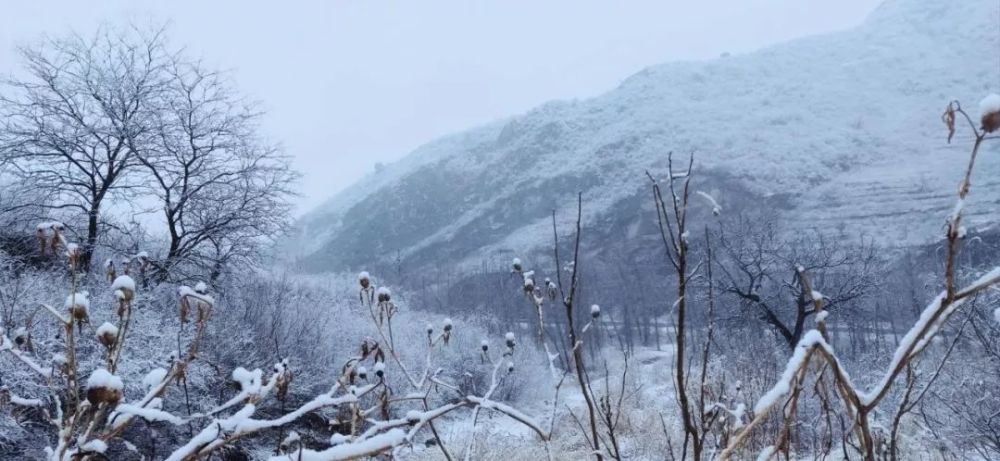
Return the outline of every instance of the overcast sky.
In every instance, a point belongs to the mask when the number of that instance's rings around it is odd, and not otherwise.
[[[165,2],[119,0],[98,2],[67,0],[6,2],[0,12],[0,73],[9,74],[20,66],[13,46],[37,40],[42,34],[59,35],[72,30],[88,34],[101,23],[170,23],[169,40],[217,67],[233,71],[241,90],[269,110],[264,124],[268,135],[282,142],[303,175],[300,212],[307,211],[369,172],[376,162],[390,162],[438,136],[525,111],[550,99],[586,98],[614,88],[621,80],[646,66],[673,60],[713,58],[724,52],[741,53],[797,37],[848,28],[859,23],[881,0],[806,0],[510,1],[297,1],[265,2],[177,0]]]

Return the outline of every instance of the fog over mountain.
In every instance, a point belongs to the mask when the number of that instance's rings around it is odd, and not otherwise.
[[[308,146],[321,145],[326,167],[303,172],[331,184],[378,159],[354,160],[364,133],[335,145],[321,142],[363,125],[394,145],[449,122],[450,107],[484,107],[458,93],[421,92],[425,74],[383,71],[413,65],[488,89],[492,78],[475,64],[490,56],[473,37],[516,58],[518,46],[498,41],[520,10],[498,1],[480,9],[478,1],[447,12],[467,33],[474,58],[451,52],[449,31],[429,33],[431,46],[401,46],[400,60],[359,45],[334,66],[354,76],[355,86],[332,71],[300,72],[297,55],[322,68],[322,59],[252,28],[282,59],[271,60],[257,41],[228,37],[234,51],[270,67],[254,71],[249,92],[235,77],[176,41],[171,28],[122,22],[81,33],[63,31],[13,50],[16,72],[0,84],[0,460],[93,461],[361,461],[739,461],[746,460],[983,461],[1000,459],[1000,71],[1000,0],[885,0],[857,27],[707,60],[654,63],[596,97],[558,100],[435,140],[369,174],[301,218],[295,208],[314,198],[295,164],[324,164]],[[439,17],[422,2],[374,7],[316,1],[311,8],[373,15],[384,23],[338,32],[351,38],[373,35],[395,20]],[[363,75],[382,75],[401,85],[403,97],[354,95],[333,111],[323,88],[366,88]],[[443,103],[411,126],[379,132],[407,115],[360,124],[390,104],[418,112],[407,97]],[[768,5],[740,28],[785,20],[773,0],[714,0],[696,7]],[[605,19],[619,29],[656,22],[655,8],[643,3]],[[323,36],[335,23],[275,3],[301,32]],[[714,21],[679,6],[685,26],[725,32],[730,9]],[[269,116],[252,102],[261,94],[285,103]],[[595,53],[594,63],[623,64],[570,37],[559,38]],[[187,13],[205,22],[219,11],[208,8]],[[259,20],[271,11],[247,5],[245,15]],[[300,106],[280,94],[318,95]],[[317,112],[356,115],[357,126]],[[275,118],[294,130],[275,137]],[[396,29],[379,46],[411,33]],[[510,72],[533,73],[525,59]],[[529,18],[544,30],[548,15]],[[773,29],[753,38],[767,44]],[[657,40],[633,38],[647,48]]]
[[[636,204],[649,199],[644,170],[662,175],[670,150],[681,163],[693,152],[696,168],[714,178],[726,178],[726,184],[708,180],[724,209],[749,198],[771,202],[793,225],[854,236],[867,235],[886,245],[925,243],[941,237],[941,213],[951,206],[949,193],[962,169],[962,150],[946,142],[939,115],[949,100],[973,101],[1000,83],[995,1],[942,2],[927,0],[887,0],[859,27],[841,32],[804,38],[751,53],[701,62],[677,62],[650,66],[601,96],[584,100],[554,101],[533,110],[433,141],[358,182],[302,219],[301,255],[308,270],[320,271],[359,266],[372,259],[401,257],[414,263],[475,262],[497,251],[525,251],[550,239],[549,214],[554,207],[562,220],[569,220],[577,191],[584,192],[587,224],[627,228],[637,223]],[[987,174],[1000,166],[994,156],[984,156],[977,199],[986,205],[1000,203],[1000,181]],[[983,222],[973,214],[971,226]],[[977,213],[990,213],[987,205]]]

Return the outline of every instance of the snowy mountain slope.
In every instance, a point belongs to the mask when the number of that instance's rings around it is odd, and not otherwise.
[[[680,62],[646,68],[604,95],[586,100],[548,103],[528,113],[435,141],[346,190],[303,219],[302,262],[311,271],[355,267],[397,255],[427,264],[476,261],[495,251],[523,251],[550,240],[550,209],[559,208],[559,220],[569,222],[577,190],[584,190],[587,224],[592,225],[639,223],[638,208],[627,204],[649,198],[643,171],[664,172],[667,151],[696,153],[696,168],[737,184],[708,184],[724,207],[748,197],[781,197],[782,212],[797,226],[855,234],[863,232],[886,244],[922,243],[939,236],[943,219],[966,159],[968,135],[947,146],[939,114],[950,99],[960,99],[973,113],[979,99],[1000,84],[997,0],[888,0],[854,30],[797,40],[749,54],[702,62]],[[1000,171],[995,148],[983,155],[971,202],[972,226],[990,219],[1000,199],[1000,181],[989,173]]]

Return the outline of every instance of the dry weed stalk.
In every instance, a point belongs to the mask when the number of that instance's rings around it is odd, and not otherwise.
[[[908,375],[903,401],[897,413],[897,419],[910,408],[913,389],[912,363],[940,331],[949,318],[967,301],[1000,281],[1000,268],[996,268],[965,287],[960,288],[956,282],[956,261],[964,229],[961,225],[965,202],[971,188],[971,177],[980,147],[988,134],[998,128],[996,121],[1000,119],[1000,110],[984,111],[980,129],[956,101],[951,101],[941,118],[947,126],[949,143],[955,132],[955,124],[959,117],[967,122],[975,137],[964,176],[959,186],[957,203],[946,223],[947,254],[945,258],[944,289],[924,310],[918,321],[903,338],[890,362],[888,369],[879,383],[865,393],[854,386],[829,343],[824,316],[818,314],[823,310],[822,297],[814,296],[818,327],[815,334],[806,334],[797,347],[782,379],[775,388],[777,394],[769,400],[762,398],[755,409],[753,418],[730,442],[719,458],[729,460],[746,442],[751,431],[768,417],[773,409],[779,406],[785,409],[782,419],[785,429],[779,435],[776,445],[767,448],[759,459],[769,459],[781,450],[788,454],[788,429],[794,422],[795,410],[807,372],[814,361],[823,369],[831,369],[835,388],[851,421],[851,425],[845,436],[844,446],[848,445],[851,434],[857,438],[858,448],[864,459],[874,461],[882,442],[873,436],[870,420],[871,413],[877,409],[902,373]],[[809,289],[808,276],[800,270],[803,291]],[[898,425],[898,419],[894,424],[894,434]],[[783,406],[778,404],[786,396]]]

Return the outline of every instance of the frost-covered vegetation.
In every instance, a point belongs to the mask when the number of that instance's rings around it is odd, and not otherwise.
[[[663,161],[626,179],[647,192],[630,210],[643,216],[649,230],[621,235],[635,253],[607,262],[588,236],[602,222],[588,218],[588,193],[544,212],[544,245],[524,245],[498,265],[486,260],[478,271],[414,273],[399,259],[394,267],[384,256],[369,267],[329,261],[331,274],[302,274],[280,251],[287,236],[293,174],[282,151],[258,134],[258,113],[224,76],[169,45],[162,32],[105,30],[91,38],[52,39],[22,51],[28,76],[5,87],[0,98],[0,212],[0,458],[61,460],[146,459],[188,460],[499,459],[995,459],[999,457],[1000,312],[995,287],[1000,281],[998,233],[967,226],[979,169],[1000,127],[1000,96],[989,94],[973,114],[954,101],[945,105],[943,138],[965,149],[955,192],[938,191],[954,204],[944,213],[926,213],[943,230],[932,246],[889,252],[868,237],[838,239],[773,214],[766,203],[740,203],[702,186],[699,158],[663,154]],[[384,217],[385,235],[407,234],[407,222]],[[349,239],[366,246],[371,237],[358,233]],[[616,264],[633,256],[643,265]]]

